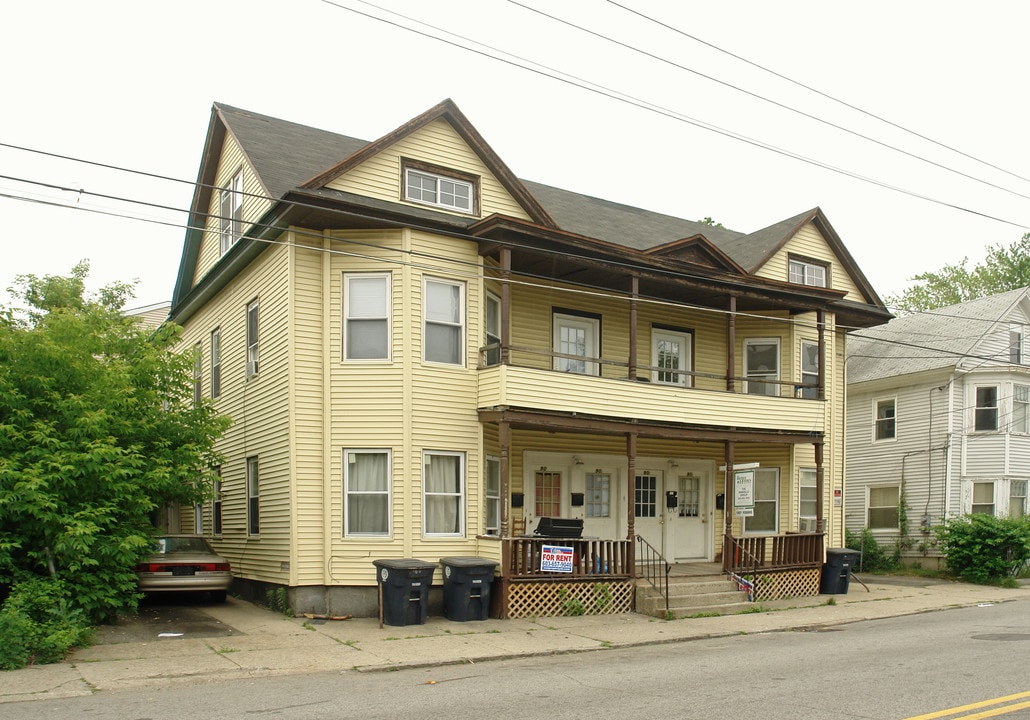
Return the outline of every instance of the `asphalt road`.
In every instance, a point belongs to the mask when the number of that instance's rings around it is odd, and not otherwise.
[[[143,720],[270,717],[291,720],[323,718],[399,719],[404,718],[473,717],[549,720],[622,717],[637,720],[680,718],[786,720],[905,720],[928,714],[950,720],[994,717],[1030,719],[1030,679],[1025,671],[1030,652],[1030,602],[1023,601],[851,624],[812,632],[772,633],[528,659],[374,673],[344,672],[256,678],[243,682],[211,682],[163,689],[98,693],[90,697],[0,705],[0,719],[86,718],[101,720]],[[982,707],[937,714],[944,710],[1020,695]],[[154,618],[163,623],[168,616],[160,610]]]

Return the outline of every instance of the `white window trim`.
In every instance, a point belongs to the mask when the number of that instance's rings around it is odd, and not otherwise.
[[[404,172],[404,199],[410,202],[439,208],[465,214],[474,214],[476,203],[475,193],[476,189],[475,183],[456,177],[417,168],[407,167]],[[436,201],[430,201],[412,196],[409,191],[410,178],[414,175],[431,179],[438,183],[435,193]],[[462,186],[468,189],[468,208],[455,204],[450,204],[440,201],[441,193],[439,185],[440,181],[452,183],[457,186]]]
[[[870,526],[870,518],[869,514],[871,509],[870,501],[871,491],[875,489],[890,488],[897,490],[898,503],[896,505],[900,519],[901,493],[901,485],[899,482],[879,483],[871,485],[865,487],[865,499],[864,522],[865,527],[875,534],[897,534],[900,530],[900,525],[896,527],[880,527],[874,528]],[[886,506],[875,506],[878,507],[888,507]]]
[[[484,478],[483,482],[484,494],[483,528],[486,535],[493,537],[499,536],[503,510],[501,499],[500,465],[501,461],[499,457],[488,455],[484,467]],[[490,467],[496,467],[497,477],[497,495],[490,495]],[[497,516],[497,527],[491,527],[488,523],[489,514],[486,510],[491,504],[495,504]]]
[[[971,514],[976,513],[974,507],[978,505],[984,505],[989,503],[976,503],[976,485],[990,485],[992,492],[991,502],[989,504],[992,509],[989,514],[996,517],[998,512],[998,482],[994,480],[971,480],[969,487],[969,495],[970,503],[968,511]]]
[[[560,331],[562,327],[581,328],[586,330],[587,344],[587,355],[583,356],[584,370],[581,374],[567,368],[567,364],[574,361],[568,358],[554,357],[553,369],[562,372],[595,376],[599,376],[599,363],[595,360],[599,357],[600,335],[600,319],[593,317],[568,314],[560,312],[552,312],[552,346],[555,352],[559,352],[560,342]]]
[[[1000,386],[997,384],[986,383],[981,385],[974,385],[971,405],[972,407],[972,421],[970,427],[973,433],[998,433],[1001,429],[1001,399]],[[977,426],[977,415],[979,410],[989,410],[994,409],[994,428],[979,429]],[[980,389],[994,389],[994,405],[988,406],[980,406],[978,397]]]
[[[774,383],[768,386],[774,389],[772,393],[753,393],[773,397],[780,396],[781,386],[777,383],[781,380],[780,371],[782,364],[781,341],[779,337],[768,337],[766,338],[746,338],[744,342],[744,355],[743,359],[746,382],[745,387],[745,392],[750,394],[750,382],[767,384]],[[766,372],[760,375],[752,371],[748,365],[748,345],[774,344],[776,349],[776,366],[775,373]],[[753,376],[756,380],[750,380]]]
[[[1013,323],[1009,325],[1009,362],[1015,364],[1024,364],[1025,354],[1025,350],[1024,346],[1025,340],[1023,325]]]
[[[826,288],[829,274],[829,268],[827,265],[817,262],[792,258],[788,260],[788,281],[794,284],[805,285],[805,286]],[[814,282],[809,280],[815,280],[815,275],[821,275],[821,282]],[[818,270],[818,273],[813,273],[812,270]]]
[[[679,368],[664,368],[652,371],[652,382],[659,384],[691,387],[693,378],[690,374],[693,368],[692,345],[692,333],[684,331],[678,331],[659,328],[652,328],[651,365],[659,368],[659,343],[663,340],[672,340],[680,343],[682,348],[679,360]],[[658,379],[664,373],[676,374],[679,378],[673,382]]]
[[[219,191],[219,240],[220,254],[224,254],[235,245],[242,235],[243,179],[243,171],[241,167],[232,177],[228,185]]]
[[[884,396],[872,399],[872,416],[873,420],[872,424],[871,439],[872,443],[877,443],[896,442],[898,438],[898,404],[896,396]],[[879,403],[889,401],[893,403],[894,411],[893,422],[894,420],[894,433],[891,437],[878,438],[877,430],[879,425],[879,417],[878,415]]]
[[[820,500],[818,496],[818,468],[799,468],[798,483],[798,513],[799,521],[804,520],[809,520],[814,524],[818,517],[818,507]],[[801,506],[804,499],[803,494],[803,490],[806,486],[815,488],[816,492],[816,514],[803,514]],[[812,481],[806,485],[804,481],[807,478]]]
[[[392,273],[386,272],[384,273],[344,273],[343,280],[343,298],[344,306],[343,310],[344,324],[342,336],[343,344],[343,361],[349,363],[363,363],[392,362]],[[386,321],[386,353],[385,357],[363,358],[352,358],[348,356],[349,351],[348,342],[348,325],[351,319],[371,320],[382,319]],[[382,278],[385,282],[386,315],[382,318],[378,318],[371,316],[363,316],[359,318],[352,318],[350,311],[350,281],[355,278],[364,279]]]
[[[819,389],[819,364],[821,360],[818,349],[820,344],[816,341],[808,340],[800,340],[799,351],[799,365],[798,363],[799,377],[801,386],[796,394],[800,397],[808,397],[807,393],[812,397],[809,399],[818,399]],[[811,346],[815,348],[816,362],[816,367],[814,372],[806,372],[805,368],[806,346]],[[806,376],[811,376],[811,384],[806,384]]]
[[[1010,433],[1025,434],[1030,433],[1030,385],[1021,383],[1014,383],[1012,390],[1012,408],[1011,421],[1008,429]],[[1023,407],[1023,422],[1022,427],[1016,427],[1016,421],[1017,417],[1016,408],[1020,403]],[[1019,395],[1023,395],[1023,399],[1019,399]]]
[[[755,503],[758,504],[757,495],[758,473],[775,473],[776,490],[775,495],[775,520],[774,527],[770,530],[751,530],[747,529],[747,522],[749,518],[746,516],[742,518],[742,532],[750,536],[775,535],[779,533],[782,498],[781,478],[779,468],[759,468],[755,470]]]
[[[256,299],[247,304],[246,309],[246,340],[247,344],[246,353],[246,377],[250,377],[258,374],[259,368],[260,326],[260,320],[259,301]],[[253,338],[251,335],[251,323],[250,321],[252,312],[255,319],[254,323]]]
[[[211,356],[210,360],[211,378],[211,398],[219,398],[221,395],[221,346],[220,327],[216,327],[211,333],[210,339],[211,345]]]
[[[466,286],[464,282],[437,277],[425,276],[423,280],[423,288],[422,359],[424,363],[449,367],[464,367],[466,352]],[[460,330],[459,337],[458,358],[456,362],[450,362],[427,359],[426,343],[428,336],[427,328],[430,324],[451,327],[456,327]],[[459,292],[458,304],[459,308],[459,318],[457,322],[448,322],[428,319],[428,286],[433,283],[458,288]]]
[[[467,471],[466,454],[462,452],[435,450],[424,450],[422,454],[422,532],[424,537],[464,537],[466,530],[466,505]],[[460,489],[458,493],[429,493],[426,489],[425,469],[429,457],[454,457],[458,458],[460,470]],[[427,505],[426,500],[428,495],[435,495],[458,498],[459,529],[455,532],[441,533],[427,531]]]
[[[484,345],[490,345],[501,342],[502,329],[501,310],[501,298],[493,292],[487,291],[484,303]],[[484,366],[492,366],[500,363],[500,346],[496,348],[485,350],[483,358]],[[496,362],[490,362],[491,356],[496,357]],[[490,331],[495,325],[496,333]]]
[[[386,448],[344,448],[343,453],[343,516],[342,520],[344,537],[355,538],[367,537],[372,538],[392,537],[393,501],[392,495],[393,481],[392,471],[393,465],[392,449]],[[387,499],[387,527],[385,532],[353,532],[349,530],[349,503],[351,496],[359,494],[372,495],[385,495]],[[349,489],[350,484],[349,471],[349,456],[358,454],[379,455],[386,455],[386,492],[353,491]]]
[[[246,461],[247,505],[247,537],[258,537],[260,533],[260,473],[258,456],[248,456]]]

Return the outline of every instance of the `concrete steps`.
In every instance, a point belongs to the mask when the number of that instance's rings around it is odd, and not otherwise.
[[[735,614],[751,606],[746,592],[738,590],[736,582],[723,575],[709,575],[707,576],[675,576],[669,578],[669,613],[676,617],[687,617],[700,614],[713,614],[726,615]],[[638,579],[636,587],[636,612],[662,618],[666,617],[665,601],[661,594],[645,580]]]

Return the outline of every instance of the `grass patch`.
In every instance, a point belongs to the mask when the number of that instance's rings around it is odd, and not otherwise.
[[[688,618],[691,619],[713,617],[720,617],[721,613],[717,611],[706,611],[704,612],[700,612],[689,615]]]

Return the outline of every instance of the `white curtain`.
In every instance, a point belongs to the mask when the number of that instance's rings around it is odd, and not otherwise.
[[[388,453],[350,453],[348,465],[348,521],[347,534],[387,534],[389,530],[389,522]]]
[[[425,465],[425,529],[428,534],[458,534],[461,530],[460,522],[461,484],[461,465],[459,456],[439,455],[427,455]]]

